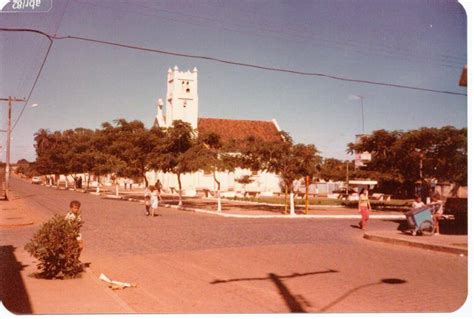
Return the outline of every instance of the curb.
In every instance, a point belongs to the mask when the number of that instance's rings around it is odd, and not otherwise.
[[[400,245],[404,246],[413,247],[442,252],[454,254],[468,256],[468,248],[461,248],[453,247],[445,245],[438,245],[406,240],[402,239],[385,237],[380,235],[377,235],[366,233],[365,232],[363,238],[369,240],[379,242],[388,243],[396,245]]]
[[[360,214],[330,214],[308,215],[263,215],[254,215],[231,213],[220,213],[216,211],[212,211],[203,209],[198,209],[185,207],[181,207],[177,205],[165,204],[159,204],[160,207],[170,208],[179,210],[200,213],[204,213],[223,217],[238,218],[262,218],[305,219],[360,219]],[[406,219],[405,215],[401,214],[394,214],[390,215],[371,215],[370,218],[373,219],[405,220]],[[108,195],[106,196],[102,196],[101,199],[118,200],[134,202],[144,202],[143,200],[139,200],[130,198],[118,197],[113,197]]]
[[[0,227],[8,228],[13,227],[15,227],[30,226],[34,224],[34,222],[30,221],[27,222],[14,224],[6,224],[0,223]]]
[[[163,204],[165,205],[159,205],[162,207],[171,208],[180,210],[200,213],[204,213],[214,215],[225,217],[238,218],[271,218],[294,219],[360,219],[360,215],[356,214],[344,215],[284,215],[253,215],[225,213],[220,213],[215,211],[211,211],[202,209],[196,209],[183,207],[179,207],[178,205]],[[378,215],[369,217],[372,219],[382,219],[403,220],[406,218],[404,215]]]

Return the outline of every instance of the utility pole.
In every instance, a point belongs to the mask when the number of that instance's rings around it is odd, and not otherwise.
[[[363,96],[359,96],[360,98],[361,107],[362,119],[362,134],[365,134],[365,130],[364,115],[364,108],[363,101],[364,97]]]
[[[346,161],[346,197],[348,196],[349,180],[349,161]]]
[[[349,100],[360,100],[361,109],[362,123],[362,135],[365,135],[364,110],[364,105],[363,101],[365,98],[364,96],[360,95],[350,95],[349,98]]]
[[[8,199],[9,184],[10,176],[10,159],[11,137],[11,129],[12,131],[11,123],[12,103],[15,102],[26,102],[26,98],[20,99],[18,99],[14,97],[9,96],[8,98],[0,98],[0,101],[8,101],[8,123],[7,134],[6,157],[5,180],[5,199]]]

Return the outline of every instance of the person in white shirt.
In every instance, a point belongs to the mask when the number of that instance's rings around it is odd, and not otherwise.
[[[150,207],[151,215],[152,217],[156,216],[155,213],[156,209],[157,210],[159,202],[158,198],[162,199],[161,198],[161,196],[158,192],[156,188],[153,185],[149,187],[151,193],[150,194]]]
[[[415,196],[415,200],[412,204],[412,208],[416,209],[419,208],[424,207],[425,205],[421,199],[422,198],[418,195]]]

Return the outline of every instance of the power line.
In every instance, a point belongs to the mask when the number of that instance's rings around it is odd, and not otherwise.
[[[23,106],[21,110],[19,115],[15,121],[12,127],[12,131],[14,130],[29,102],[31,96],[37,83],[49,55],[53,42],[52,38],[45,33],[41,32],[40,33],[48,38],[49,42],[47,50],[42,62],[40,68],[34,81],[33,85]],[[67,0],[66,4],[59,20],[55,28],[55,35],[58,30],[60,26],[65,13],[69,4],[69,0]]]
[[[201,19],[210,22],[217,22],[219,29],[258,37],[275,38],[290,41],[313,41],[324,42],[329,47],[346,49],[348,46],[351,51],[366,55],[369,54],[382,56],[392,58],[402,59],[407,62],[431,64],[457,69],[462,68],[465,62],[451,60],[461,58],[442,55],[438,58],[432,54],[425,53],[421,56],[411,51],[407,52],[390,46],[384,45],[378,48],[366,49],[362,49],[359,42],[344,41],[333,39],[329,40],[313,34],[302,33],[298,30],[285,25],[285,28],[275,29],[270,26],[269,27],[261,20],[262,24],[260,27],[249,24],[230,23],[227,21],[201,16],[184,13],[134,4],[134,7],[141,7],[147,9],[147,13],[129,9],[124,10],[117,7],[114,9],[125,12],[145,16],[152,16],[181,23],[203,27],[214,27],[205,23],[201,23]],[[167,17],[151,13],[150,11],[168,13],[185,17],[185,19],[180,19],[176,17]],[[92,3],[85,1],[80,1],[81,4],[109,9],[108,5],[103,5],[96,3]],[[227,27],[226,25],[238,27],[251,28],[248,30],[239,30]],[[305,28],[309,26],[308,23],[298,24]],[[367,48],[369,44],[365,44],[362,48]],[[398,55],[396,51],[404,56]]]
[[[32,87],[28,95],[19,115],[15,121],[13,125],[12,130],[14,130],[24,111],[28,103],[40,76],[42,72],[44,66],[46,62],[52,46],[53,42],[54,41],[50,41],[47,51],[43,60],[40,68],[38,72]]]
[[[18,29],[0,28],[0,31],[31,32],[39,34],[46,37],[52,41],[55,40],[64,40],[69,39],[95,43],[118,47],[167,55],[182,57],[205,60],[226,64],[240,66],[257,69],[276,72],[307,76],[323,77],[341,81],[367,84],[390,87],[445,94],[467,96],[467,94],[463,93],[412,86],[391,83],[357,79],[350,78],[328,74],[315,72],[306,72],[295,70],[279,68],[241,62],[226,60],[208,56],[204,56],[168,51],[125,44],[89,38],[74,36],[61,36],[50,35],[42,31],[31,29]]]
[[[13,131],[24,112],[25,109],[29,102],[31,96],[35,88],[39,78],[45,65],[51,49],[53,42],[53,37],[43,32],[38,30],[28,29],[16,29],[0,28],[0,31],[24,32],[28,32],[35,33],[39,34],[48,38],[49,42],[48,48],[39,70],[37,74],[32,87],[29,93],[21,110],[19,115],[15,121],[12,127],[12,131]]]

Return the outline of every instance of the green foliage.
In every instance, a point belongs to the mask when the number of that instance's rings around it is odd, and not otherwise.
[[[16,173],[18,174],[22,174],[28,177],[31,177],[38,174],[35,169],[35,163],[31,163],[24,159],[20,159],[22,160],[17,161]]]
[[[35,233],[33,237],[25,246],[25,250],[34,257],[39,260],[38,268],[42,277],[50,279],[55,278],[73,278],[78,276],[83,270],[83,266],[79,259],[80,253],[79,242],[76,240],[83,222],[77,221],[67,221],[63,216],[55,215],[50,220],[43,224],[41,228]]]
[[[150,164],[150,168],[172,173],[177,176],[179,189],[179,205],[182,206],[182,192],[181,175],[198,171],[202,167],[204,152],[203,145],[198,144],[197,136],[197,132],[193,129],[189,123],[178,120],[173,122],[173,126],[166,130],[163,137],[155,147],[148,157]]]
[[[345,181],[347,176],[347,170],[349,179],[354,178],[354,166],[353,162],[347,163],[348,162],[332,158],[327,158],[323,160],[321,165],[319,165],[319,172],[318,177],[327,181],[331,180],[336,181]]]
[[[238,157],[226,151],[229,146],[224,144],[218,134],[212,133],[200,137],[199,138],[198,143],[200,151],[196,157],[196,161],[199,161],[199,168],[212,171],[214,179],[218,186],[218,190],[220,190],[220,182],[217,178],[216,172],[233,172],[238,165]]]
[[[241,156],[241,162],[244,167],[256,170],[263,170],[274,173],[280,176],[283,181],[285,186],[290,189],[292,185],[293,181],[297,180],[306,176],[314,176],[317,172],[317,168],[321,161],[321,157],[318,154],[319,152],[314,145],[294,144],[291,138],[287,133],[283,133],[283,140],[275,142],[267,142],[252,138],[247,139],[246,143]]]
[[[467,185],[467,128],[457,129],[450,126],[439,128],[422,128],[405,132],[380,130],[374,131],[371,135],[365,136],[358,144],[348,143],[348,153],[368,151],[372,154],[372,159],[364,170],[373,174],[380,179],[401,184],[412,183],[420,179],[420,172],[423,178],[434,178],[439,181],[456,183],[462,185]]]

